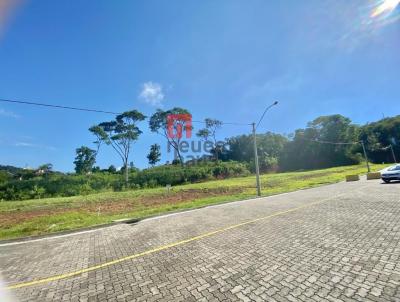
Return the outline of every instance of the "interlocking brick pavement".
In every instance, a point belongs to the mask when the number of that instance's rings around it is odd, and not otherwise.
[[[400,301],[400,183],[385,185],[377,181],[361,181],[353,183],[342,183],[260,199],[237,202],[144,221],[134,225],[122,224],[72,236],[48,239],[15,245],[0,245],[0,266],[3,277],[9,285],[45,278],[79,270],[240,223],[295,208],[300,209],[260,220],[193,241],[72,277],[11,290],[20,301],[378,301]]]

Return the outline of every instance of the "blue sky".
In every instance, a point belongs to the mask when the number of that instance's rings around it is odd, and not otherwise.
[[[400,38],[399,7],[376,18],[370,16],[379,1],[338,0],[278,1],[239,1],[235,0],[169,1],[51,1],[36,1],[26,1],[0,9],[0,98],[94,108],[119,112],[135,108],[149,116],[159,105],[166,109],[176,106],[188,108],[196,120],[212,117],[229,122],[251,122],[258,119],[267,105],[277,99],[281,103],[269,112],[260,127],[260,131],[291,132],[318,116],[339,113],[349,117],[357,124],[399,114],[400,60]],[[35,167],[42,163],[51,162],[57,170],[72,171],[75,149],[82,145],[92,146],[93,138],[87,130],[91,125],[112,119],[110,115],[50,109],[0,103],[0,164]],[[163,162],[171,158],[166,152],[166,142],[159,136],[149,132],[146,121],[140,125],[144,133],[134,147],[131,159],[139,168],[147,167],[146,155],[151,144],[156,142],[162,144]],[[98,158],[98,165],[106,167],[112,164],[120,166],[120,159],[109,149],[104,147]],[[226,125],[219,133],[220,138],[250,132],[248,127]]]

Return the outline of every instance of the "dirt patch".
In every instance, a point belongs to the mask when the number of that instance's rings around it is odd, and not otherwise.
[[[192,189],[183,190],[167,193],[153,195],[131,199],[117,200],[109,202],[100,202],[78,203],[68,207],[60,207],[51,209],[47,208],[43,209],[38,209],[26,211],[15,211],[3,213],[0,213],[0,227],[7,227],[41,217],[46,217],[59,214],[74,212],[81,212],[89,214],[101,213],[102,215],[107,214],[116,214],[133,211],[136,209],[151,208],[166,205],[174,205],[208,197],[220,196],[237,194],[243,192],[245,188],[233,188]]]
[[[0,213],[0,227],[9,227],[9,226],[25,222],[36,218],[53,216],[53,215],[69,213],[74,212],[80,212],[88,214],[98,213],[105,214],[105,213],[110,214],[122,213],[133,209],[134,200],[117,200],[119,201],[107,202],[103,202],[83,204],[76,203],[71,207],[59,207],[51,209],[47,208],[43,209],[38,209],[26,211],[16,211],[10,212]]]
[[[48,209],[46,210],[20,211],[10,212],[0,213],[0,227],[6,227],[27,221],[38,217],[49,216],[65,212],[65,209]]]
[[[211,189],[194,189],[182,190],[177,192],[173,192],[162,194],[145,197],[140,199],[141,204],[146,207],[150,207],[155,206],[167,204],[177,204],[207,197],[211,197],[229,195],[237,194],[243,192],[245,188],[215,188]]]

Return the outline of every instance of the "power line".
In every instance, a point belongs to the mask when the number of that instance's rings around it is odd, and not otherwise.
[[[245,126],[249,126],[252,124],[248,123],[244,123],[228,122],[222,122],[222,124],[227,125],[232,125]],[[207,124],[205,123],[207,122],[203,121],[192,120],[192,123],[200,123]]]
[[[122,113],[107,111],[96,109],[84,108],[68,106],[61,105],[57,105],[42,103],[26,101],[21,101],[5,99],[0,99],[0,102],[27,105],[46,107],[54,108],[59,109],[63,109],[81,111],[89,112],[102,113],[115,115],[119,115]],[[242,126],[244,125],[248,126],[252,124],[241,123],[229,122],[222,122],[222,124],[227,125],[238,125]],[[192,120],[193,123],[200,123],[207,124],[205,123],[207,122],[203,121]]]
[[[324,144],[341,145],[350,145],[359,144],[362,142],[335,142],[325,141],[309,139],[304,138],[300,138],[300,139],[313,142]]]
[[[313,141],[318,143],[325,144],[340,145],[351,145],[358,144],[361,142],[335,142],[323,141],[315,140]]]
[[[363,141],[353,142],[333,142],[325,141],[315,140],[300,138],[301,139],[310,141],[323,144],[340,145],[350,145],[361,144],[365,160],[368,172],[370,172],[370,168],[366,151],[365,145]]]
[[[95,109],[83,108],[67,106],[59,105],[55,105],[42,103],[23,101],[12,100],[6,99],[0,99],[0,102],[14,103],[19,104],[30,105],[46,107],[62,109],[74,110],[81,111],[92,112],[110,114],[117,115],[122,114],[116,112],[106,111]]]

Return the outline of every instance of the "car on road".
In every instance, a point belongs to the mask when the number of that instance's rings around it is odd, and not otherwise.
[[[382,171],[381,176],[382,180],[386,183],[388,183],[393,180],[400,180],[400,164],[399,164],[392,166]]]

